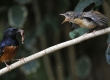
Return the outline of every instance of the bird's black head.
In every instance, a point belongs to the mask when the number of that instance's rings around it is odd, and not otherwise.
[[[21,29],[13,28],[9,28],[4,32],[4,36],[7,37],[12,37],[12,38],[16,37],[17,32],[18,33],[21,33]]]

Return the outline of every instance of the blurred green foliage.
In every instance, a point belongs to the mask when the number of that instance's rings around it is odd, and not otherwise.
[[[23,5],[26,4],[31,3],[33,1],[31,0],[13,0],[16,2]]]
[[[108,48],[106,50],[106,55],[105,53],[106,59],[106,60],[108,63],[109,65],[110,63],[110,47],[108,45]]]
[[[108,35],[107,44],[110,44],[110,32]]]
[[[89,30],[85,28],[80,28],[76,29],[70,32],[69,35],[71,39],[72,37],[72,39],[82,35],[85,34],[87,34],[85,33],[89,31]]]
[[[104,0],[79,0],[79,3],[78,0],[44,0],[46,1],[40,0],[3,0],[5,1],[1,1],[0,6],[0,39],[2,39],[4,29],[5,30],[8,26],[24,29],[25,31],[25,41],[24,45],[21,44],[21,40],[20,36],[16,36],[19,40],[20,44],[20,48],[18,54],[17,53],[17,58],[25,57],[30,55],[41,50],[56,44],[60,43],[69,39],[68,34],[72,39],[82,35],[88,31],[88,29],[80,28],[78,28],[74,30],[70,31],[70,25],[69,27],[61,24],[61,22],[59,14],[71,10],[79,12],[84,11],[82,10],[86,11],[85,9],[89,10],[94,9],[94,7],[100,8]],[[59,51],[60,55],[58,56],[54,54],[48,55],[48,57],[43,57],[39,59],[30,62],[25,65],[21,66],[18,70],[18,68],[0,77],[0,80],[61,80],[65,79],[70,80],[79,80],[86,79],[90,75],[91,69],[93,65],[91,61],[92,56],[90,59],[91,54],[94,55],[91,52],[95,50],[89,50],[90,47],[87,47],[87,51],[83,52],[86,48],[84,47],[88,46],[88,44],[85,45],[85,43],[83,48],[82,46],[80,50],[79,48],[79,44],[76,50],[80,51],[79,52],[80,54],[73,49],[75,49],[74,47],[66,49],[63,49],[63,51]],[[55,65],[59,62],[62,63],[64,67],[59,68],[59,65]],[[109,51],[107,47],[106,56],[107,59],[108,57]],[[88,50],[91,53],[86,56],[85,55]],[[1,63],[0,68],[3,68],[5,65]],[[76,62],[76,66],[71,67],[72,64],[73,66]],[[76,69],[76,72],[74,72],[74,69]],[[83,54],[85,57],[81,56]],[[56,56],[58,60],[54,57]],[[73,56],[73,54],[75,55],[77,56]],[[72,60],[75,59],[76,61]],[[109,39],[108,42],[109,44]],[[99,80],[101,79],[96,79]]]
[[[85,8],[94,2],[94,0],[80,0],[76,7],[75,7],[74,11],[79,12],[83,11]]]
[[[79,12],[83,11],[83,10],[93,3],[95,3],[95,6],[99,6],[105,1],[103,0],[80,0],[76,7],[75,7],[74,11]]]
[[[8,17],[10,26],[21,28],[22,28],[24,23],[26,20],[27,14],[28,14],[27,10],[25,6],[14,6],[10,8],[8,12]]]
[[[90,58],[88,56],[85,56],[81,57],[78,61],[76,66],[77,70],[77,74],[80,78],[84,79],[85,78],[90,74],[91,68],[92,67]]]

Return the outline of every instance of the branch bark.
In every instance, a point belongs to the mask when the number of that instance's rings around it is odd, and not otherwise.
[[[51,53],[63,48],[76,44],[91,38],[93,38],[97,36],[105,34],[110,32],[110,28],[104,28],[106,29],[99,30],[93,33],[89,33],[85,35],[83,35],[77,38],[64,42],[53,46],[39,52],[29,56],[25,58],[10,65],[8,68],[6,67],[0,70],[0,75],[2,75],[8,72],[9,72],[9,67],[11,71],[12,70],[28,62],[43,56],[47,54]]]

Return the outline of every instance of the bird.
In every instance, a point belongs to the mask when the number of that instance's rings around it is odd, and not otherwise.
[[[100,12],[91,10],[92,11],[82,12],[77,12],[69,11],[65,13],[61,14],[59,14],[65,16],[65,20],[61,23],[63,24],[65,22],[70,22],[74,24],[78,25],[83,28],[87,28],[91,31],[90,32],[100,29],[105,28],[107,26],[108,18],[102,14]]]
[[[3,38],[0,43],[0,62],[4,62],[7,67],[9,68],[7,62],[8,62],[14,59],[15,56],[18,51],[19,47],[19,43],[17,39],[16,40],[16,36],[19,32],[20,33],[22,37],[22,42],[24,39],[24,30],[10,27],[9,29],[8,27],[8,29],[4,31]]]

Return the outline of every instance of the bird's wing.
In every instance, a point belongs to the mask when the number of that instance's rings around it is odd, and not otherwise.
[[[5,56],[8,61],[8,59],[11,60],[11,57],[13,59],[18,50],[19,46],[18,48],[18,45],[10,45],[5,43],[7,42],[4,41],[0,43],[0,61],[3,61],[5,60]],[[4,60],[2,60],[2,59],[3,59]]]
[[[4,51],[6,46],[8,46],[8,44],[5,44],[7,43],[3,40],[0,44],[0,56],[2,56],[3,52]]]
[[[106,17],[99,12],[97,11],[90,11],[88,12],[84,12],[83,16],[91,19],[100,26],[106,26],[107,25],[107,21],[108,21],[107,17]]]
[[[3,51],[5,48],[6,47],[0,46],[0,58],[2,56],[3,52]]]

